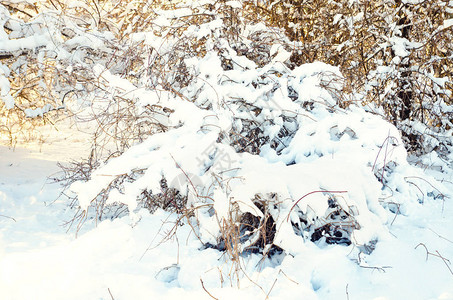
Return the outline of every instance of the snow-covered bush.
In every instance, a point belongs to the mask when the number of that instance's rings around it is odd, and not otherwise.
[[[130,48],[122,40],[128,31],[121,27],[129,25],[128,12],[137,8],[138,4],[128,5],[124,4],[106,3],[101,13],[96,1],[87,4],[81,1],[3,1],[0,5],[0,90],[1,94],[0,109],[0,133],[6,134],[11,145],[25,136],[37,125],[49,123],[53,124],[67,112],[77,113],[80,102],[93,92],[100,91],[104,88],[93,71],[95,64],[107,67],[113,72],[126,75],[133,71],[136,62],[130,52]],[[116,22],[111,21],[114,14]]]
[[[177,4],[171,2],[141,1],[129,3],[122,1],[38,1],[2,1],[0,16],[1,25],[0,64],[0,129],[13,144],[17,133],[30,134],[28,130],[37,124],[54,123],[62,110],[79,111],[73,104],[94,90],[103,91],[107,90],[92,71],[97,63],[141,87],[152,88],[160,87],[175,92],[190,82],[192,70],[186,70],[185,58],[204,55],[209,48],[224,49],[222,45],[209,45],[208,27],[225,26],[215,34],[223,35],[236,53],[253,61],[257,66],[262,67],[272,60],[285,61],[290,68],[318,61],[338,66],[344,75],[345,89],[355,95],[342,103],[343,108],[353,101],[362,101],[368,110],[382,115],[401,130],[406,147],[412,153],[426,154],[435,149],[444,159],[451,151],[451,118],[452,66],[451,1],[325,1],[221,1],[217,3],[195,1]],[[133,141],[142,140],[143,131],[126,122],[118,128],[123,134],[120,139],[105,134],[105,124],[115,127],[118,120],[111,117],[114,106],[104,114],[98,138],[108,143],[113,140],[121,152],[132,143],[121,144],[131,136]],[[241,35],[246,24],[257,24],[258,19],[282,29],[258,30],[248,36],[245,44]],[[157,49],[140,42],[144,32],[152,32],[156,37]],[[95,96],[110,102],[120,102],[124,100],[109,91]],[[131,103],[125,100],[116,116],[122,115]],[[190,28],[197,35],[188,36],[184,33]],[[228,59],[222,59],[225,67],[230,67]],[[151,123],[143,122],[145,132]],[[222,26],[215,18],[222,15]]]
[[[75,205],[80,209],[74,220],[81,224],[88,218],[114,217],[127,212],[134,218],[141,207],[151,210],[164,209],[178,214],[178,225],[190,226],[203,246],[227,252],[232,261],[238,262],[242,254],[251,252],[296,254],[301,251],[303,243],[355,245],[358,250],[369,254],[377,242],[389,232],[386,227],[399,214],[406,214],[425,200],[443,198],[443,190],[407,163],[407,154],[399,132],[392,124],[354,104],[343,102],[348,98],[343,85],[345,80],[338,67],[319,62],[296,66],[290,62],[291,53],[282,32],[277,29],[246,21],[239,1],[194,3],[169,10],[155,10],[147,31],[129,34],[130,43],[138,49],[147,49],[136,56],[143,64],[136,68],[133,76],[112,71],[108,65],[97,64],[92,70],[103,89],[91,94],[88,112],[97,118],[101,132],[94,141],[92,154],[101,151],[102,155],[93,154],[87,161],[68,168],[67,178]],[[121,144],[113,147],[108,138]]]
[[[426,154],[433,150],[445,158],[451,151],[452,119],[451,108],[453,73],[452,74],[453,37],[451,29],[452,21],[453,2],[448,0],[408,1],[395,0],[383,1],[353,1],[345,0],[333,1],[321,0],[311,1],[297,0],[269,1],[265,0],[248,4],[251,10],[271,24],[283,28],[293,42],[291,61],[297,65],[317,60],[339,66],[346,79],[346,86],[351,91],[357,92],[355,101],[361,100],[368,110],[380,114],[398,127],[402,132],[406,148],[411,153]]]
[[[87,2],[42,1],[38,6],[27,1],[16,1],[0,5],[2,28],[0,78],[2,100],[0,106],[1,130],[8,131],[12,141],[17,121],[21,130],[28,118],[36,122],[53,122],[50,114],[68,108],[81,120],[93,122],[92,152],[85,160],[62,168],[71,206],[77,210],[73,221],[78,228],[88,219],[102,220],[130,214],[134,222],[138,221],[139,209],[146,208],[151,212],[166,210],[178,215],[174,228],[189,226],[204,248],[213,248],[226,253],[230,261],[240,264],[240,258],[251,252],[266,256],[277,253],[298,254],[306,243],[351,245],[359,252],[370,253],[399,214],[410,214],[413,208],[427,201],[446,200],[442,188],[407,162],[406,145],[414,145],[425,152],[436,148],[447,156],[451,143],[449,74],[433,69],[441,58],[421,64],[416,53],[430,50],[426,45],[420,48],[404,34],[405,23],[392,22],[386,2],[374,7],[383,14],[373,24],[387,24],[376,29],[378,44],[360,44],[360,35],[367,31],[367,20],[359,11],[365,3],[348,1],[348,6],[318,0],[304,10],[312,17],[321,17],[328,7],[339,8],[342,13],[331,15],[333,27],[323,33],[321,19],[303,26],[293,7],[270,1],[270,23],[257,22],[258,3],[204,0],[177,4],[115,1]],[[422,95],[409,105],[400,92],[406,93],[409,82],[412,95]],[[411,17],[412,4],[400,4],[402,13],[397,18]],[[276,12],[285,12],[296,15],[286,23],[278,21]],[[445,33],[452,23],[444,20],[438,29],[433,39]],[[425,139],[412,138],[406,127],[423,131]],[[362,49],[380,56],[376,61],[359,54]],[[384,120],[380,114],[389,117],[396,126]],[[442,161],[432,154],[437,164]]]

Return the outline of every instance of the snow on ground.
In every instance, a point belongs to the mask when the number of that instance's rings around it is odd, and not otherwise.
[[[215,20],[200,26],[188,26],[184,39],[205,40],[206,56],[184,60],[193,77],[189,86],[182,85],[181,95],[194,101],[184,101],[157,87],[153,92],[133,84],[102,65],[102,59],[93,69],[95,76],[108,87],[105,96],[119,96],[135,101],[138,114],[155,105],[173,111],[170,115],[162,114],[157,121],[170,129],[137,145],[92,173],[90,181],[72,186],[82,207],[87,208],[94,197],[110,184],[115,174],[127,174],[146,168],[145,174],[122,191],[115,189],[109,196],[108,203],[122,202],[135,211],[137,194],[150,186],[155,190],[164,174],[171,182],[183,168],[208,183],[208,170],[221,160],[220,151],[229,151],[237,165],[232,167],[235,191],[230,194],[220,189],[213,191],[215,201],[198,210],[201,227],[199,236],[207,241],[210,235],[217,241],[214,230],[229,214],[230,200],[234,199],[243,213],[254,210],[251,197],[276,191],[283,201],[271,209],[284,211],[275,221],[278,226],[275,241],[286,253],[263,259],[257,254],[243,254],[238,266],[231,262],[225,253],[211,248],[205,249],[188,224],[176,223],[177,216],[158,209],[153,215],[143,209],[126,217],[100,222],[97,227],[89,221],[77,235],[63,226],[74,214],[60,195],[62,186],[49,183],[48,177],[58,171],[56,162],[82,158],[90,148],[85,135],[73,131],[46,131],[40,142],[16,147],[15,151],[0,146],[0,299],[173,299],[179,297],[205,299],[453,299],[453,179],[447,163],[443,173],[419,169],[407,164],[404,150],[395,128],[359,109],[339,110],[339,100],[330,89],[342,91],[335,81],[342,78],[338,68],[319,63],[303,65],[292,70],[282,63],[291,55],[282,46],[274,45],[270,50],[271,61],[264,68],[232,48],[227,35],[222,35],[223,22],[220,15]],[[314,242],[297,235],[285,217],[293,218],[298,212],[292,210],[295,199],[319,188],[328,190],[335,185],[347,188],[352,205],[342,198],[360,226],[354,226],[353,243],[349,246],[325,243],[325,238]],[[50,38],[60,36],[60,24],[33,31],[36,36],[7,40],[2,47],[7,51],[45,46],[65,59],[69,50],[78,45],[108,52],[107,42],[113,34],[87,30],[93,40],[81,35],[66,41]],[[137,33],[133,39],[154,49],[159,61],[172,61],[167,55],[180,46],[181,37],[164,38],[166,34]],[[260,139],[268,140],[269,144],[252,146],[256,155],[238,154],[233,141],[216,142],[223,133],[249,134],[253,129],[263,129]],[[302,214],[322,217],[329,205],[316,195],[299,203]],[[168,20],[192,13],[190,9],[163,12],[154,23],[159,26],[175,26]],[[392,192],[397,204],[388,202],[379,206],[381,183]],[[89,110],[94,113],[112,110],[109,101],[97,103],[92,99]],[[375,250],[367,254],[357,248],[378,239]],[[26,112],[27,116],[34,117],[49,111],[50,105]],[[216,212],[207,217],[202,210],[211,204]],[[245,45],[254,41],[250,32],[242,36]],[[199,163],[200,153],[209,155],[208,161]],[[9,95],[5,103],[10,108],[14,104]],[[380,167],[383,172],[379,181],[375,176]],[[230,0],[227,5],[238,8],[238,3]],[[209,145],[214,145],[214,152],[205,153]],[[272,139],[281,153],[270,147]],[[139,79],[151,83],[156,77]],[[386,161],[391,154],[395,154],[395,161]],[[432,176],[444,181],[433,184]],[[5,94],[9,93],[9,84],[4,85]],[[176,225],[178,231],[168,239]],[[322,87],[328,81],[329,89]],[[352,213],[353,207],[361,213]]]
[[[76,158],[84,147],[84,138],[71,137],[40,148],[17,148],[12,150],[2,146],[0,152],[0,299],[172,299],[183,297],[190,299],[212,299],[208,292],[218,299],[265,299],[267,294],[271,299],[453,299],[453,276],[451,272],[453,256],[453,191],[445,202],[430,200],[412,210],[408,216],[398,215],[389,227],[390,236],[380,240],[372,254],[358,257],[352,246],[322,245],[306,242],[298,254],[277,257],[263,261],[255,254],[244,257],[242,265],[249,278],[240,279],[240,289],[234,288],[236,278],[221,278],[219,274],[231,267],[221,252],[213,249],[200,250],[202,245],[191,232],[189,225],[180,227],[175,238],[169,241],[161,241],[174,224],[175,216],[159,210],[152,215],[143,210],[139,212],[140,221],[132,220],[129,216],[111,221],[107,219],[95,227],[88,224],[76,237],[73,231],[67,233],[63,223],[71,219],[73,213],[62,199],[55,201],[61,188],[56,184],[48,184],[47,177],[58,171],[55,161]],[[445,188],[452,191],[452,184],[444,181]],[[448,176],[439,173],[435,176]]]

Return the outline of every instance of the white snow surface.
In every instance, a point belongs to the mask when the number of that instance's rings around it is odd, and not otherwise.
[[[375,250],[370,254],[358,253],[355,246],[330,245],[295,239],[287,222],[281,221],[280,236],[288,253],[263,260],[258,254],[243,256],[241,264],[248,277],[240,277],[238,289],[231,267],[223,253],[213,249],[204,249],[188,225],[181,226],[172,240],[164,241],[165,234],[173,227],[176,216],[160,210],[151,215],[143,209],[134,215],[101,222],[97,227],[85,225],[76,237],[74,231],[67,233],[63,223],[71,219],[73,213],[63,200],[55,200],[62,187],[48,183],[47,177],[58,171],[56,160],[65,161],[82,155],[74,149],[86,149],[83,136],[75,135],[33,148],[0,149],[0,299],[173,299],[183,297],[190,299],[212,299],[202,287],[218,299],[265,299],[267,295],[271,299],[367,299],[453,299],[453,275],[449,270],[453,256],[453,238],[452,171],[425,171],[403,163],[394,173],[389,183],[405,188],[397,177],[412,174],[411,182],[421,186],[424,178],[428,178],[450,198],[441,199],[425,198],[423,204],[409,199],[394,199],[406,204],[405,211],[398,215],[392,214],[378,205],[380,191],[371,173],[355,173],[360,163],[376,159],[376,153],[359,153],[357,144],[372,143],[373,139],[364,128],[363,118],[376,118],[358,113],[342,123],[336,118],[323,120],[315,129],[308,126],[305,130],[318,132],[313,135],[301,135],[302,139],[313,138],[334,124],[341,130],[357,122],[357,139],[352,139],[347,133],[335,144],[324,147],[325,155],[315,160],[302,156],[300,163],[286,167],[283,163],[273,163],[269,169],[261,167],[272,161],[272,157],[249,157],[243,160],[243,174],[252,172],[247,187],[259,186],[262,192],[281,186],[296,196],[311,191],[321,181],[327,184],[325,188],[342,188],[350,191],[349,200],[357,199],[359,213],[367,205],[374,209],[374,214],[366,213],[360,223],[380,236]],[[314,209],[323,210],[321,198],[305,198]],[[310,150],[289,148],[284,157],[298,158],[292,152],[303,153]],[[354,155],[349,159],[337,150],[346,146]],[[434,154],[426,158],[428,164],[436,164],[439,160]],[[259,178],[268,178],[268,172],[281,175],[261,183]],[[235,193],[246,195],[248,190],[239,186]],[[219,201],[214,207],[220,211],[226,210]],[[406,161],[405,152],[400,152],[400,162]],[[384,122],[376,119],[376,126],[384,126]],[[302,179],[304,186],[292,183]],[[130,158],[137,157],[132,148]],[[383,139],[376,130],[376,139]],[[220,196],[218,191],[215,198],[226,199]]]
[[[94,170],[87,182],[75,182],[67,192],[77,196],[80,208],[88,210],[99,193],[108,189],[108,204],[127,204],[129,216],[98,222],[90,221],[77,233],[61,225],[71,220],[74,214],[64,197],[58,198],[63,189],[59,184],[49,184],[47,177],[58,171],[56,162],[78,159],[90,150],[85,135],[68,128],[47,136],[46,143],[11,149],[0,146],[0,299],[173,299],[183,297],[190,299],[400,299],[453,299],[453,156],[447,161],[433,153],[417,160],[422,166],[410,165],[398,129],[381,118],[353,105],[347,109],[341,108],[340,101],[330,90],[341,89],[336,79],[343,77],[338,68],[317,62],[290,70],[283,64],[291,54],[280,45],[270,46],[272,61],[262,68],[232,49],[226,40],[219,38],[216,45],[206,42],[206,55],[202,58],[188,58],[184,62],[194,75],[193,80],[178,92],[182,97],[158,89],[149,92],[97,64],[93,71],[115,94],[135,101],[138,113],[153,105],[167,108],[172,114],[159,116],[158,121],[169,129],[155,134]],[[277,228],[273,243],[284,252],[267,258],[257,254],[245,254],[240,257],[241,270],[237,271],[226,253],[203,246],[218,243],[222,223],[235,213],[248,213],[262,218],[263,213],[252,200],[257,196],[266,197],[273,194],[269,209]],[[58,55],[65,58],[73,47],[88,45],[108,51],[104,43],[111,36],[93,31],[65,41],[48,42],[55,31],[46,31],[38,26],[35,36],[20,31],[0,41],[0,51],[11,52],[43,46],[59,50]],[[327,244],[325,238],[312,242],[305,233],[297,234],[292,224],[302,225],[298,215],[304,214],[313,227],[321,227],[328,212],[328,200],[333,196],[341,208],[353,217],[355,224],[351,234],[351,245]],[[162,177],[166,178],[169,185],[188,195],[188,206],[194,208],[194,218],[176,223],[178,215],[158,209],[152,214],[140,207],[135,199],[145,190],[159,192]],[[218,138],[233,133],[245,135],[250,124],[259,124],[264,142],[255,155],[236,150],[232,141]],[[197,27],[189,27],[185,33],[188,38],[205,39],[218,36],[221,18]],[[172,49],[175,41],[144,32],[133,37],[163,54]],[[6,77],[9,69],[0,64],[0,91],[2,100],[9,107],[15,106]],[[389,42],[398,57],[403,60],[416,44],[394,36]],[[162,12],[153,23],[165,26],[171,18],[191,14],[190,8]],[[136,180],[109,190],[110,183],[120,174],[131,174],[136,170],[144,170]],[[28,116],[42,116],[51,106],[26,111]],[[93,112],[102,111],[107,104],[94,101],[88,107]],[[244,37],[258,30],[264,25],[258,24],[244,29]],[[239,7],[239,1],[228,1],[232,9]],[[377,73],[391,72],[391,67],[382,67]],[[186,181],[187,173],[193,178],[191,187]],[[224,68],[222,60],[232,62],[230,67]],[[224,50],[221,55],[213,50],[220,47]],[[6,11],[2,11],[1,19],[6,19]],[[176,225],[176,234],[168,238]],[[373,252],[364,250],[374,245]],[[443,26],[452,26],[449,19]]]

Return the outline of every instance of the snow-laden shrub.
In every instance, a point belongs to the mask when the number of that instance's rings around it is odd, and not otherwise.
[[[310,242],[348,245],[353,244],[366,253],[372,251],[376,242],[388,232],[386,228],[398,214],[408,214],[413,207],[429,199],[443,197],[442,190],[408,163],[405,149],[398,130],[380,117],[353,105],[346,108],[342,101],[344,80],[338,68],[318,62],[290,68],[285,64],[290,54],[279,42],[274,31],[261,24],[238,24],[234,37],[225,23],[232,21],[221,12],[235,12],[240,22],[238,9],[231,1],[226,4],[203,5],[196,8],[208,20],[188,26],[186,10],[156,12],[160,26],[173,30],[179,27],[181,39],[191,43],[183,46],[177,36],[169,36],[151,31],[131,36],[134,41],[149,47],[148,64],[139,80],[132,82],[99,65],[94,68],[95,75],[104,82],[106,95],[114,95],[131,104],[121,117],[139,116],[130,126],[137,127],[143,119],[153,120],[146,137],[95,163],[89,161],[93,169],[74,172],[84,175],[73,182],[70,188],[80,207],[80,212],[76,219],[82,223],[91,216],[100,219],[106,207],[124,206],[132,217],[142,207],[173,211],[180,216],[178,224],[190,226],[203,245],[227,252],[233,261],[238,261],[239,255],[249,252],[272,253],[276,251],[295,254],[300,251],[302,243]],[[270,37],[269,45],[264,46],[260,55],[245,55],[243,50],[257,35]],[[108,112],[112,103],[94,101],[97,112]],[[114,130],[107,130],[107,134],[116,134]]]
[[[36,125],[53,124],[61,118],[62,114],[69,115],[77,113],[82,100],[86,99],[91,92],[103,90],[102,83],[95,76],[93,69],[96,64],[108,67],[113,73],[128,76],[134,71],[136,61],[129,45],[124,44],[123,39],[128,33],[127,27],[130,22],[128,15],[133,10],[144,6],[136,3],[129,5],[125,3],[103,3],[101,12],[96,1],[91,3],[85,3],[81,1],[19,1],[4,1],[0,6],[0,133],[6,135],[12,145],[31,132]]]
[[[313,1],[291,0],[260,0],[248,2],[248,8],[259,18],[265,20],[272,26],[282,28],[292,41],[291,45],[292,49],[291,61],[298,65],[316,60],[339,66],[346,79],[348,89],[359,93],[354,100],[363,102],[369,111],[380,114],[394,124],[401,130],[407,151],[419,155],[435,151],[444,158],[451,153],[452,117],[452,91],[453,73],[452,63],[453,49],[452,20],[453,2],[448,0],[405,1],[397,0],[380,1],[318,0]]]

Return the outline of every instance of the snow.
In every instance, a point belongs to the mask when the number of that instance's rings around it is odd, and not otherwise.
[[[226,2],[226,5],[231,6],[233,8],[242,8],[242,3],[239,1],[230,1]]]
[[[444,20],[443,25],[443,29],[449,28],[449,27],[453,26],[453,19],[446,19],[448,20]]]
[[[1,99],[5,104],[7,109],[10,109],[14,107],[14,100],[10,93],[10,89],[11,89],[9,80],[7,78],[8,74],[9,76],[10,71],[8,67],[0,63],[0,93]]]
[[[28,117],[35,118],[33,117],[41,116],[42,118],[43,114],[44,114],[48,112],[53,108],[50,104],[47,104],[41,108],[33,109],[25,109],[25,115]]]
[[[5,40],[0,42],[0,51],[4,51],[11,52],[19,50],[30,49],[38,48],[38,47],[47,45],[50,38],[48,34],[42,34],[40,35],[35,35],[23,38],[16,39],[12,40]]]
[[[110,95],[130,101],[138,114],[153,106],[167,109],[172,113],[146,115],[166,128],[132,145],[119,155],[102,162],[88,174],[86,181],[75,181],[66,189],[49,178],[58,172],[57,162],[67,163],[87,156],[91,149],[91,134],[98,124],[73,124],[68,121],[40,129],[41,142],[19,143],[14,150],[0,145],[0,299],[172,299],[182,297],[197,299],[223,298],[260,299],[453,299],[453,173],[451,161],[432,152],[416,160],[408,156],[398,129],[382,118],[354,105],[344,108],[333,90],[342,91],[340,68],[319,62],[301,65],[291,70],[284,63],[293,54],[277,43],[268,44],[269,63],[261,67],[245,55],[239,55],[221,34],[223,22],[220,17],[206,23],[188,26],[183,34],[186,39],[206,40],[206,54],[183,59],[191,80],[174,94],[156,83],[151,90],[100,64],[90,66],[106,97],[89,94],[78,103],[67,104],[77,108],[79,117],[92,117],[111,108]],[[36,34],[28,35],[18,26],[10,37],[0,40],[0,51],[9,52],[44,46],[57,52],[60,58],[72,57],[72,63],[82,62],[84,54],[70,50],[86,46],[109,53],[106,40],[113,42],[113,33],[91,30],[84,35],[74,24],[74,37],[50,43],[53,32],[39,27],[36,22]],[[239,229],[244,215],[259,219],[272,218],[276,233],[271,242],[265,241],[261,254],[245,251],[260,237],[260,230],[247,230],[236,245],[224,239],[230,229]],[[139,201],[142,192],[156,194],[163,190],[163,177],[167,185],[188,197],[184,213],[170,212],[157,207],[151,214]],[[165,62],[180,37],[168,37],[166,33],[142,32],[133,34],[132,40],[150,46],[151,53]],[[105,197],[105,205],[125,204],[128,214],[115,218],[108,215],[101,219],[91,213],[100,194]],[[388,42],[396,56],[392,62],[397,65],[418,45],[395,35]],[[190,8],[159,12],[153,22],[157,26],[173,26],[172,20],[193,14]],[[11,70],[0,64],[0,84],[2,100],[11,109],[14,105],[7,76]],[[321,228],[332,223],[348,234],[348,243],[331,244]],[[246,26],[240,34],[247,45],[252,34],[267,30],[263,23]],[[48,104],[41,107],[23,110],[28,117],[41,117],[54,108]],[[77,207],[88,216],[84,226],[62,226],[72,222]],[[421,122],[412,121],[413,130],[432,135]],[[394,66],[378,66],[377,76],[392,73]],[[229,1],[225,4],[233,10],[242,6],[241,1]],[[447,80],[428,74],[442,88]],[[240,138],[247,141],[260,142],[255,145],[241,145]],[[115,183],[120,176],[130,176],[131,180]],[[71,73],[77,64],[61,67]],[[77,198],[72,208],[66,196]],[[358,22],[364,15],[359,14],[349,21]],[[77,1],[70,7],[84,7],[84,3]],[[2,11],[2,22],[10,17],[6,11]],[[278,246],[281,252],[271,253],[272,246]],[[341,22],[342,15],[335,15],[334,22]],[[315,230],[322,236],[314,240]],[[443,26],[452,26],[448,19]],[[223,66],[227,59],[232,66]]]
[[[100,222],[96,228],[88,224],[75,236],[74,230],[67,233],[62,224],[71,219],[73,213],[62,199],[55,201],[61,189],[58,184],[48,184],[47,176],[57,173],[56,160],[67,161],[85,147],[82,133],[58,137],[48,135],[48,143],[38,148],[0,148],[0,299],[111,299],[110,293],[115,299],[172,299],[179,297],[210,299],[203,286],[215,297],[261,299],[267,295],[274,299],[299,299],[301,294],[307,299],[339,299],[347,297],[362,299],[453,299],[452,275],[446,265],[453,257],[453,237],[452,172],[429,172],[409,165],[395,129],[376,116],[358,110],[352,113],[328,115],[317,121],[317,126],[307,126],[300,130],[283,156],[284,160],[296,159],[299,163],[287,166],[270,154],[258,157],[247,154],[233,157],[243,166],[237,176],[247,180],[231,182],[232,194],[218,188],[214,192],[214,208],[219,218],[226,218],[231,199],[239,199],[240,210],[260,214],[248,199],[255,192],[280,192],[281,199],[301,197],[304,193],[317,189],[321,181],[325,189],[343,189],[349,192],[340,198],[345,203],[355,203],[357,220],[363,227],[353,234],[358,243],[378,238],[376,249],[370,254],[359,253],[357,246],[329,245],[296,239],[292,228],[286,220],[292,202],[288,202],[286,211],[277,221],[279,228],[275,239],[288,253],[263,260],[257,253],[242,257],[242,267],[250,278],[239,277],[239,286],[224,253],[213,249],[205,249],[187,224],[178,228],[172,239],[166,240],[165,235],[174,228],[177,216],[160,210],[152,214],[142,209],[130,216]],[[145,155],[157,155],[144,149],[173,149],[180,142],[189,148],[191,140],[183,141],[177,138],[196,127],[174,129],[174,140],[156,134],[140,147],[132,147],[122,159],[126,168],[134,167],[134,161],[147,165],[152,161]],[[377,154],[388,139],[390,144],[386,158],[400,164],[388,178],[388,184],[400,192],[393,197],[401,206],[400,214],[391,214],[380,205],[381,187],[371,171],[384,163],[384,150]],[[300,209],[316,214],[325,211],[324,195],[318,193],[305,197],[299,204]],[[218,222],[200,211],[201,238],[211,242]],[[446,194],[444,199],[425,197],[423,204],[405,197],[418,194],[414,184],[423,191],[433,185]],[[192,151],[201,151],[211,144],[213,136],[207,135],[192,146]],[[200,166],[184,164],[175,151],[171,151],[177,161],[190,171]],[[324,154],[317,159],[296,153]],[[159,170],[171,170],[170,166],[161,166]]]
[[[427,260],[425,247],[435,255],[437,250],[445,258],[452,258],[452,204],[447,202],[442,214],[441,203],[433,201],[417,208],[409,217],[398,215],[390,228],[391,234],[380,240],[372,254],[361,258],[360,266],[354,261],[359,258],[351,254],[353,246],[348,247],[331,245],[322,247],[313,243],[293,242],[298,252],[284,257],[280,262],[272,261],[260,262],[257,254],[244,258],[244,267],[249,273],[250,278],[263,288],[264,292],[248,280],[242,280],[241,289],[231,288],[228,279],[222,285],[219,270],[226,270],[230,267],[222,258],[222,253],[212,249],[199,250],[201,245],[186,226],[181,227],[173,240],[160,244],[164,232],[172,227],[176,217],[160,210],[152,215],[145,211],[140,211],[141,220],[133,227],[128,216],[113,221],[107,220],[75,238],[73,233],[67,234],[61,224],[70,214],[61,202],[52,203],[60,188],[54,185],[44,185],[47,176],[58,170],[53,161],[46,160],[53,152],[43,153],[41,158],[32,158],[36,153],[27,149],[10,150],[2,146],[0,160],[1,214],[14,217],[15,221],[4,217],[0,218],[0,295],[2,299],[110,299],[110,292],[115,299],[172,299],[179,297],[210,299],[202,287],[200,278],[208,291],[216,297],[262,299],[269,290],[271,299],[299,299],[301,294],[307,299],[340,299],[348,296],[360,299],[453,299],[452,275],[439,257],[430,255]]]

